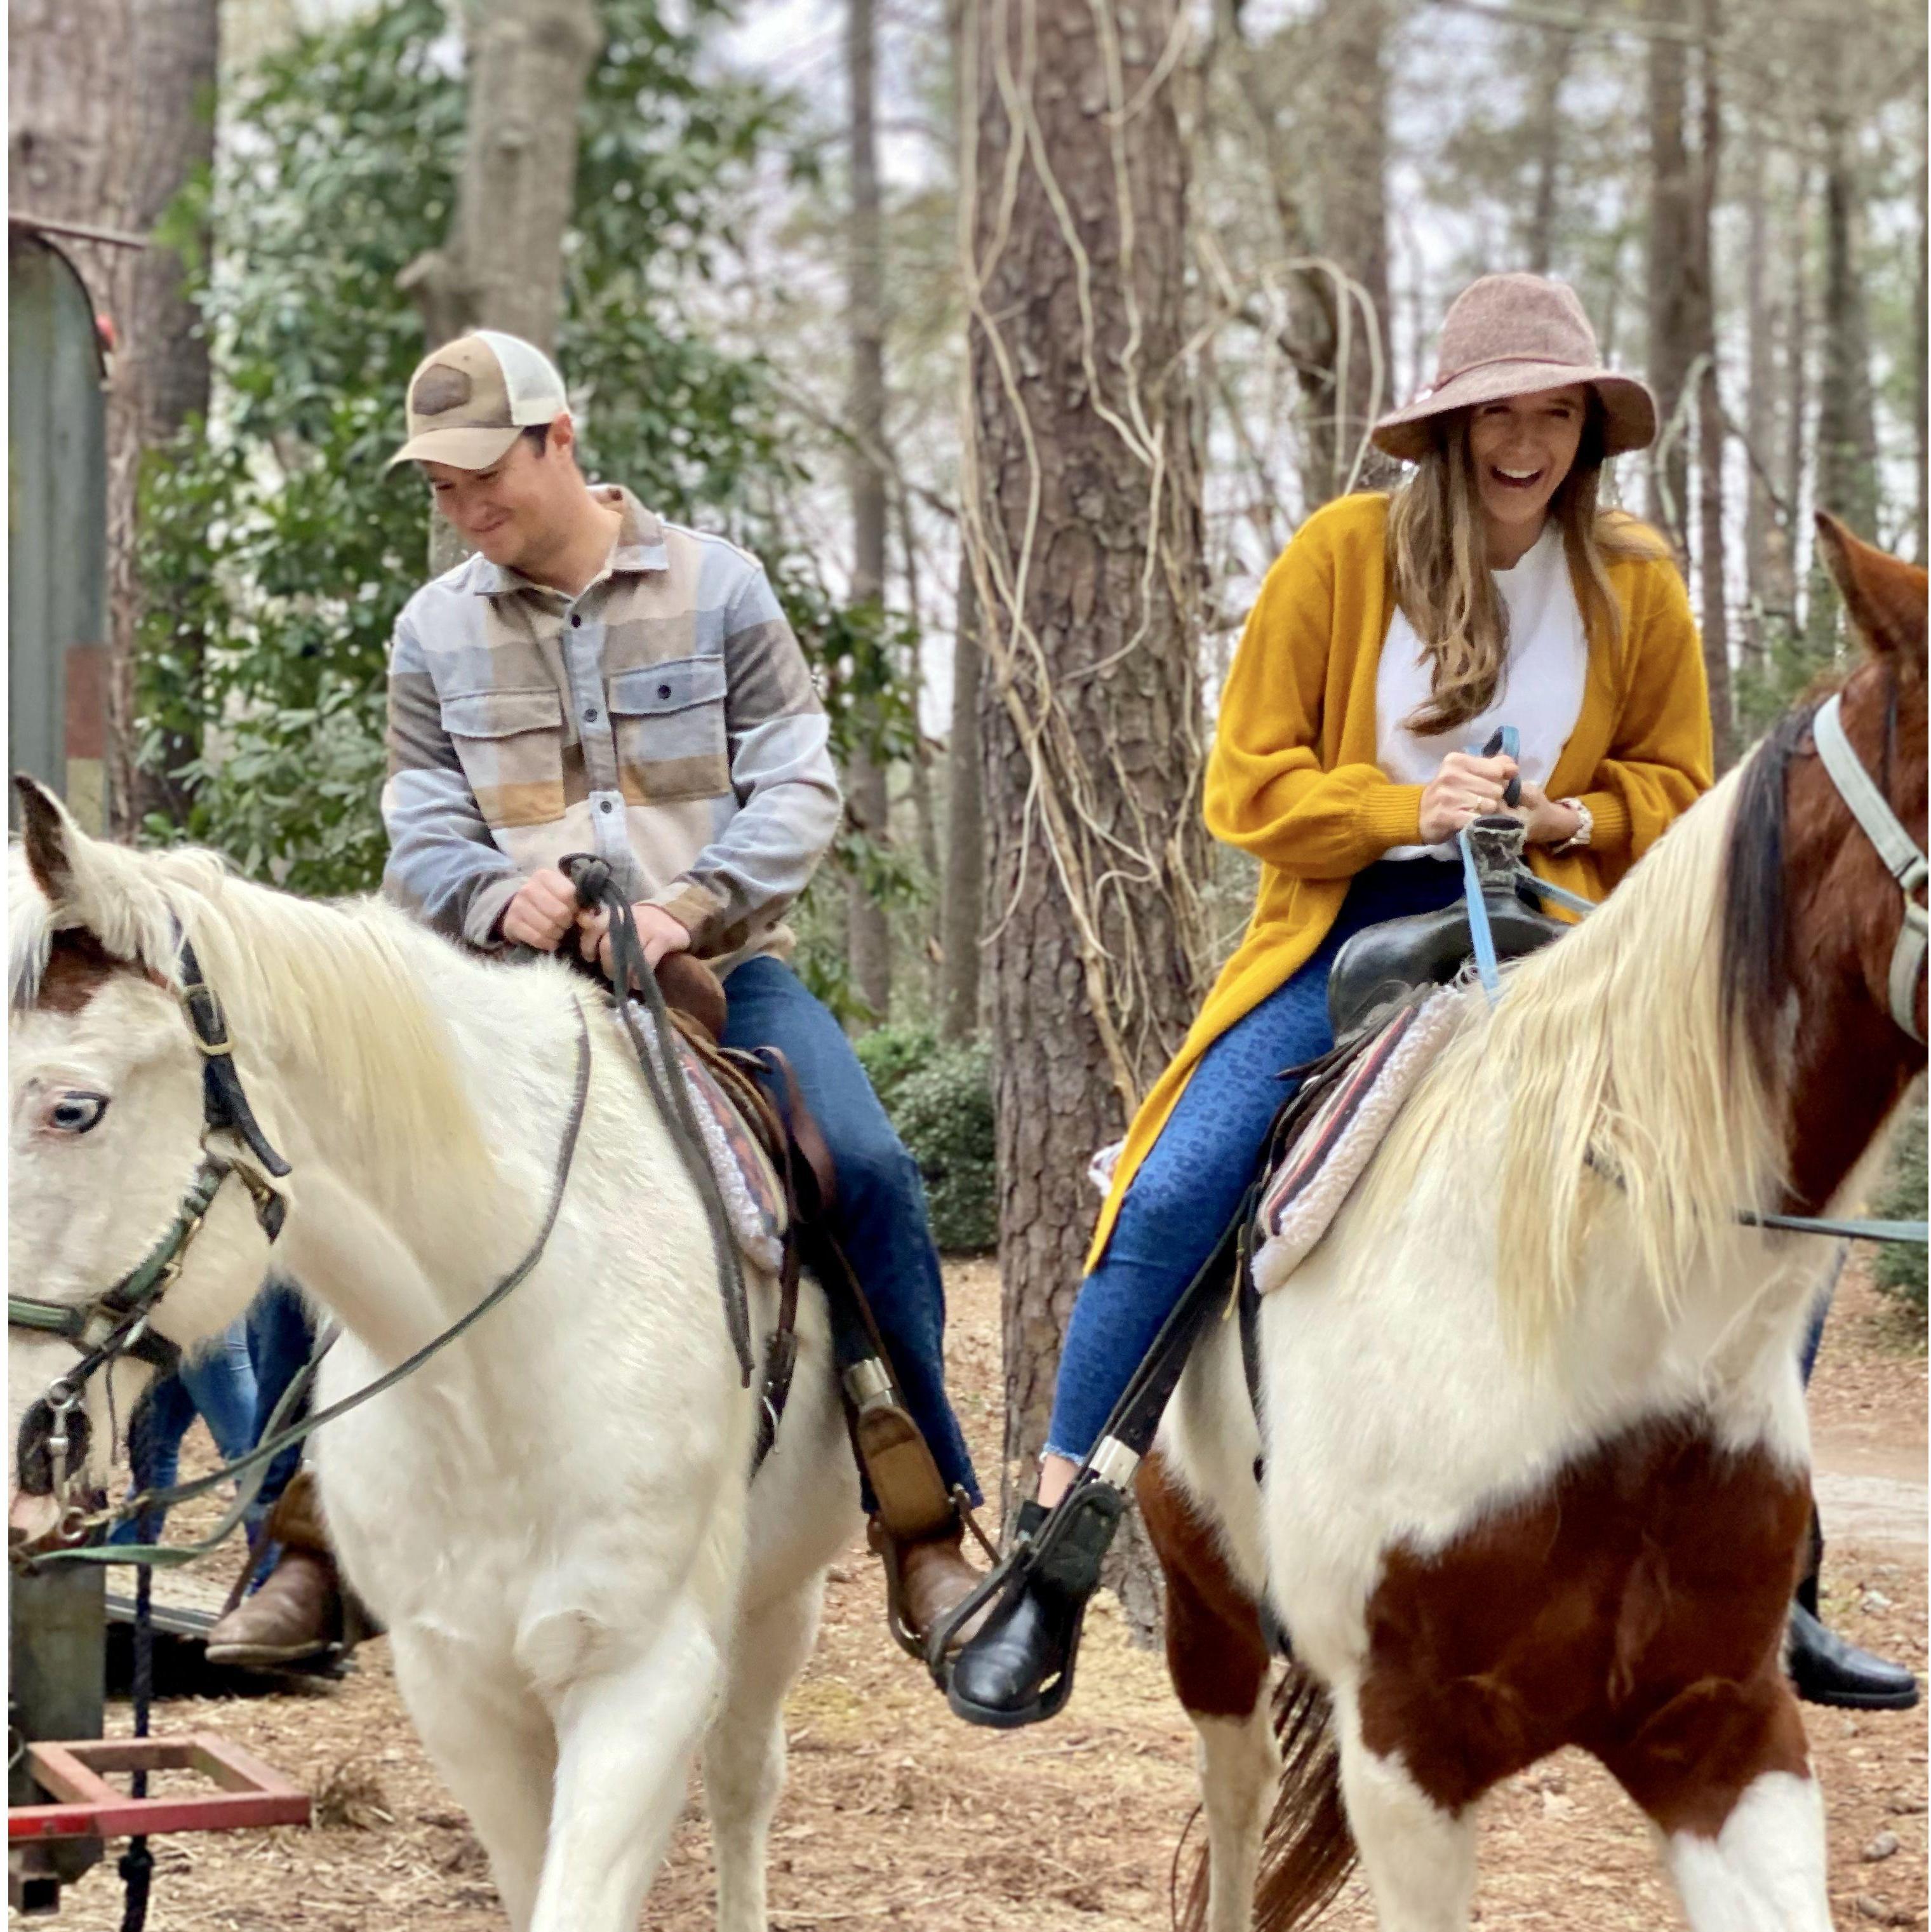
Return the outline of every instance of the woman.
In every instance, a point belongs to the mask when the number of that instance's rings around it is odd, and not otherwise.
[[[1256,914],[1180,1052],[1138,1112],[1115,1172],[1064,1348],[1037,1502],[1024,1507],[1021,1530],[1036,1526],[1065,1492],[1162,1323],[1236,1212],[1285,1091],[1277,1074],[1330,1047],[1325,981],[1342,941],[1368,923],[1453,904],[1462,885],[1454,835],[1477,814],[1502,810],[1505,787],[1518,776],[1531,864],[1552,882],[1599,899],[1711,782],[1711,735],[1700,645],[1681,578],[1660,539],[1600,501],[1606,462],[1654,440],[1656,407],[1644,386],[1601,367],[1594,332],[1573,290],[1539,276],[1506,274],[1474,283],[1444,319],[1436,382],[1373,431],[1378,447],[1416,466],[1393,494],[1350,496],[1311,516],[1267,575],[1226,686],[1204,796],[1209,829],[1263,863]],[[954,1664],[949,1701],[969,1720],[1005,1727],[1043,1716],[1039,1692],[1071,1660],[1105,1530],[1078,1582],[1032,1575],[1009,1586]],[[1474,752],[1504,722],[1519,731],[1519,760]],[[1100,1453],[1097,1480],[1123,1486],[1134,1460],[1124,1448]]]

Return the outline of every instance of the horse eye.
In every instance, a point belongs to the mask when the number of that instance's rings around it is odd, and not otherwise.
[[[57,1131],[78,1135],[88,1132],[99,1124],[109,1106],[109,1096],[94,1093],[75,1090],[64,1094],[53,1105],[48,1116],[49,1124]]]

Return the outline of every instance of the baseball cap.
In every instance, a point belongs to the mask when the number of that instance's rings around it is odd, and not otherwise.
[[[528,341],[497,331],[481,329],[460,337],[433,351],[417,368],[407,391],[407,440],[386,466],[421,459],[472,470],[485,469],[503,457],[525,428],[548,424],[569,406],[562,377],[551,359]]]

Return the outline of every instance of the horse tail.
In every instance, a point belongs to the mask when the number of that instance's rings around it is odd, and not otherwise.
[[[1339,1749],[1335,1737],[1331,1701],[1327,1690],[1305,1667],[1290,1658],[1274,1691],[1273,1720],[1281,1753],[1280,1781],[1275,1805],[1264,1832],[1255,1892],[1254,1932],[1296,1932],[1338,1894],[1358,1858],[1342,1798]]]
[[[1282,1760],[1276,1799],[1264,1833],[1253,1905],[1252,1932],[1297,1932],[1337,1895],[1354,1867],[1357,1855],[1346,1817],[1341,1791],[1339,1753],[1333,1732],[1331,1700],[1313,1675],[1291,1658],[1274,1689],[1273,1719]],[[1209,1852],[1204,1844],[1195,1856],[1188,1897],[1171,1912],[1174,1932],[1206,1932],[1209,1901]],[[1175,1854],[1176,1873],[1185,1848],[1185,1833]]]

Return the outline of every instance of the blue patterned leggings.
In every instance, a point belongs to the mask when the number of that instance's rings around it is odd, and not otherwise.
[[[1309,961],[1288,982],[1214,1042],[1198,1066],[1168,1120],[1129,1185],[1102,1263],[1083,1282],[1060,1359],[1048,1451],[1078,1461],[1091,1449],[1128,1382],[1189,1282],[1211,1254],[1249,1185],[1276,1112],[1292,1090],[1282,1072],[1327,1052],[1333,1043],[1327,1011],[1327,981],[1335,956],[1346,938],[1366,926],[1406,914],[1439,910],[1458,901],[1463,887],[1461,868],[1429,858],[1380,862],[1355,877],[1335,925]]]

